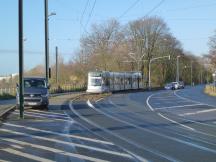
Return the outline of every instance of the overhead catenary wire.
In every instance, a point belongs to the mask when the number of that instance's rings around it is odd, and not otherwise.
[[[85,26],[83,26],[84,30],[87,31],[86,29],[93,14],[96,4],[97,0],[94,0],[94,2],[92,6],[91,10],[88,16]]]
[[[120,19],[126,15],[129,11],[137,5],[140,0],[137,0],[127,8],[118,18],[119,19]]]
[[[89,2],[89,0],[87,0],[83,11],[81,15],[80,21],[80,25],[82,23],[83,19],[84,16],[88,6]]]
[[[150,10],[146,13],[144,17],[147,17],[148,16],[158,8],[166,1],[164,0],[162,0],[157,4]]]

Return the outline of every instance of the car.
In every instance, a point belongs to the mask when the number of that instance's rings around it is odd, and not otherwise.
[[[48,108],[49,102],[49,87],[50,87],[47,82],[45,78],[43,77],[26,77],[28,78],[24,78],[24,106],[37,107],[44,108]],[[17,93],[16,97],[17,101],[17,106],[19,106],[19,86],[17,86]]]
[[[180,89],[184,89],[184,82],[182,81],[177,82],[179,83],[179,87]]]
[[[169,90],[173,89],[173,84],[171,83],[167,83],[164,88],[164,89]]]
[[[175,90],[178,89],[180,89],[180,85],[179,82],[172,82],[173,86]]]
[[[164,88],[167,90],[175,90],[180,88],[180,86],[178,82],[173,82],[166,84]]]

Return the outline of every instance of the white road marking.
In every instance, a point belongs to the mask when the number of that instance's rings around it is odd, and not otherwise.
[[[209,110],[204,110],[193,112],[187,113],[179,114],[179,116],[184,116],[195,115],[205,113],[216,111],[216,109],[207,109]]]
[[[189,127],[195,130],[193,131],[207,136],[215,137],[216,137],[216,136],[214,136],[214,135],[202,132],[191,127]],[[181,120],[188,121],[195,123],[201,124],[203,125],[212,126],[204,123],[202,123],[195,121],[191,120],[182,118],[180,118]],[[146,104],[151,107],[148,107],[152,110],[153,109],[151,105],[150,104]],[[152,96],[154,96],[152,95],[150,96],[149,96],[147,101],[145,102],[148,102],[151,97]],[[200,104],[206,105],[208,104],[201,103]],[[183,97],[182,97],[183,100],[185,98]],[[172,120],[175,122],[177,121]],[[171,120],[173,119],[168,119]],[[181,96],[179,97],[181,98]],[[209,104],[208,106],[210,106]]]
[[[195,129],[191,127],[185,125],[177,122],[171,119],[169,119],[169,118],[164,116],[165,118],[163,119],[165,119],[172,122],[173,123],[177,124],[183,127],[184,128],[188,128],[186,129],[193,130],[194,132]],[[148,97],[146,101],[147,104],[150,109],[150,110],[154,111],[154,109],[149,103],[150,98],[155,95],[159,94],[161,93],[155,93],[157,94],[153,94]],[[160,116],[162,117],[161,114]]]
[[[149,103],[150,98],[156,94],[153,94],[151,95],[147,98],[146,103],[152,112],[153,110],[154,112],[154,110],[150,104]]]
[[[214,144],[210,142],[205,141],[200,139],[194,138],[181,134],[180,134],[176,132],[174,133],[177,134],[181,136],[183,136],[187,138],[191,139],[195,140],[194,139],[198,141],[200,141],[207,144],[216,146],[216,144]],[[207,126],[215,127],[214,125],[210,125],[205,123],[202,123],[186,119],[178,117],[182,120],[185,121],[189,122],[187,121],[194,123],[196,123]],[[214,137],[215,139],[216,136],[211,134],[204,133],[197,130],[196,132],[198,133],[212,137]],[[122,109],[122,108],[115,104],[109,99],[109,103],[115,106],[116,107],[120,108],[118,109]],[[127,111],[138,116],[142,116],[141,117],[143,116],[138,113],[135,113],[131,111],[127,110],[125,111]]]
[[[216,105],[212,105],[205,103],[199,102],[185,97],[183,97],[177,94],[178,91],[176,91],[175,90],[174,95],[182,99],[190,101],[196,103],[198,103],[209,106],[210,107],[216,107]]]
[[[9,162],[11,161],[1,160],[0,158],[0,162]]]
[[[114,151],[103,149],[91,146],[83,145],[84,144],[79,144],[71,142],[70,143],[60,140],[49,138],[33,135],[32,135],[25,133],[18,132],[10,130],[2,129],[0,129],[0,131],[2,131],[14,134],[21,135],[29,137],[36,139],[48,141],[52,142],[57,143],[73,146],[86,149],[91,150],[92,150],[105,153],[118,156],[130,158],[130,157],[132,157],[127,154],[122,153]]]
[[[158,115],[167,120],[171,122],[182,126],[183,127],[184,127],[193,131],[195,131],[195,129],[185,125],[177,122],[173,120],[168,118],[160,113],[157,113]]]
[[[115,145],[112,143],[107,141],[99,140],[97,139],[84,137],[76,135],[67,134],[55,132],[46,130],[39,129],[31,127],[18,125],[14,124],[7,123],[3,123],[4,125],[9,126],[15,127],[22,128],[33,131],[46,133],[50,134],[55,135],[66,137],[73,138],[86,141],[98,143],[109,145]],[[72,122],[69,122],[73,124],[73,120]]]
[[[188,142],[177,138],[168,136],[161,134],[160,135],[160,136],[173,140],[177,142],[179,142],[193,147],[206,151],[211,152],[215,154],[216,154],[216,150],[202,146],[195,143]],[[123,121],[121,120],[105,113],[100,110],[97,109],[92,105],[96,111],[97,111],[116,120],[122,121],[123,122],[127,123],[129,122]],[[208,134],[198,131],[193,128],[189,127],[185,125],[184,126],[183,128],[188,127],[187,129],[188,129],[195,132],[203,134],[208,135]],[[165,117],[165,119],[173,122],[177,124],[181,124],[177,122],[164,116],[162,117]],[[157,134],[157,132],[149,131],[151,130],[145,130],[151,132],[154,134]],[[128,123],[131,125],[134,125],[132,124]],[[140,130],[142,128],[141,126]],[[151,108],[153,109],[152,106]],[[183,125],[182,123],[181,125]],[[139,127],[138,125],[137,127]]]
[[[58,154],[65,155],[65,156],[69,156],[85,160],[87,160],[95,162],[108,162],[108,161],[96,158],[94,158],[92,157],[79,154],[66,152],[61,150],[50,147],[42,146],[43,145],[34,144],[22,141],[20,141],[8,138],[1,138],[1,140],[17,144],[22,145],[26,147],[27,146],[43,150],[51,152]],[[38,157],[38,160],[42,161],[46,161],[46,160],[50,161],[47,159],[39,159],[41,158],[37,156],[35,157],[34,158],[35,161],[35,158]],[[21,154],[22,156],[22,152],[18,152]],[[33,156],[32,154],[31,156]]]
[[[22,157],[30,159],[35,161],[42,162],[55,162],[55,161],[45,158],[44,158],[37,156],[22,152],[14,149],[8,148],[3,148],[5,149],[1,149],[1,150],[6,152],[10,154],[13,154],[18,156],[22,156]]]
[[[24,116],[29,116],[39,118],[47,119],[59,121],[64,121],[65,122],[70,120],[59,119],[57,118],[51,118],[38,115],[34,115],[28,114],[24,112]],[[14,114],[20,114],[17,112],[11,112]]]
[[[70,118],[68,117],[64,115],[65,116],[53,114],[49,114],[41,112],[42,113],[35,112],[25,111],[25,114],[34,115],[39,115],[45,117],[55,118],[62,119],[66,119],[66,120]],[[19,110],[15,111],[18,112],[18,111]]]
[[[11,146],[11,147],[19,149],[23,149],[24,147],[17,145],[13,144],[9,146]]]
[[[202,105],[204,104],[191,104],[189,105],[182,105],[174,106],[164,107],[160,107],[154,108],[154,110],[158,110],[167,109],[177,108],[186,107],[190,107]]]
[[[57,115],[66,116],[65,114],[54,112],[47,111],[43,111],[32,109],[31,110],[27,110],[29,111],[43,113],[53,114]]]
[[[120,136],[117,134],[116,134],[109,130],[103,127],[102,127],[94,122],[91,121],[81,115],[76,111],[74,109],[72,105],[72,101],[70,101],[69,106],[72,112],[75,114],[81,119],[93,126],[100,129],[109,134],[113,135],[113,136],[118,138],[128,143],[136,146],[140,148],[142,148],[142,147],[136,144],[128,139],[125,138]],[[140,161],[144,162],[148,162],[148,160],[143,158],[144,157],[140,157],[140,156],[133,153],[120,146],[119,147],[123,150],[129,153],[129,155],[134,155],[130,157],[133,159],[134,157]],[[147,150],[150,152],[152,151]],[[153,153],[155,154],[154,151]]]
[[[97,100],[95,101],[98,102],[104,99],[105,98],[101,98]]]
[[[177,98],[174,96],[165,96],[163,97],[152,97],[152,99],[163,100],[171,100],[172,98],[175,99]]]
[[[216,154],[216,150],[211,149],[197,144],[195,143],[189,142],[173,137],[168,136],[163,134],[161,134],[157,132],[152,131],[139,126],[128,122],[115,117],[111,115],[107,114],[100,110],[95,108],[94,105],[93,106],[89,100],[88,99],[87,103],[89,106],[90,107],[94,109],[95,110],[100,113],[117,121],[119,121],[128,125],[130,125],[136,128],[138,128],[146,131],[159,136],[175,141],[180,143],[185,144],[189,146],[193,147],[206,151],[211,152]],[[186,128],[192,131],[196,131],[195,129],[188,126],[185,126],[185,124],[183,128]],[[179,122],[174,121],[175,123],[176,125],[176,123],[182,126],[183,124],[177,123]],[[172,161],[177,161],[174,159],[168,159]],[[173,119],[170,119],[166,117],[167,119],[165,120],[169,119],[169,121]],[[164,157],[164,155],[160,155],[163,157]],[[166,158],[172,158],[170,157],[166,156],[168,157]]]

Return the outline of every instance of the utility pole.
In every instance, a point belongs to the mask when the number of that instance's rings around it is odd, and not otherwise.
[[[18,32],[19,36],[19,102],[20,114],[20,118],[23,119],[24,117],[24,89],[23,72],[23,0],[19,0],[18,9],[18,14],[19,12],[18,18],[19,16],[18,20],[19,22],[18,21],[19,28],[18,26],[19,30],[18,28],[19,34]]]
[[[177,56],[176,70],[176,82],[179,82],[179,60],[180,56]]]
[[[48,19],[48,0],[44,0],[44,6],[45,12],[44,10],[45,16],[45,67],[46,69],[45,68],[46,74],[46,79],[48,84],[49,82],[49,34]]]
[[[191,86],[193,86],[193,61],[191,61]]]
[[[58,47],[56,47],[56,84],[58,84],[58,72],[59,74],[58,67]]]

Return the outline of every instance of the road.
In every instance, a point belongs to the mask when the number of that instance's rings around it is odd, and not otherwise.
[[[21,121],[15,119],[18,112],[16,111],[9,117],[8,121],[2,123],[0,130],[0,159],[10,161],[125,161],[182,161],[189,162],[194,161],[199,162],[216,160],[216,101],[214,97],[210,97],[204,94],[201,86],[175,91],[162,91],[115,94],[109,97],[100,99],[96,101],[73,101],[68,97],[58,97],[52,100],[49,111],[31,110],[25,111],[26,119]]]

